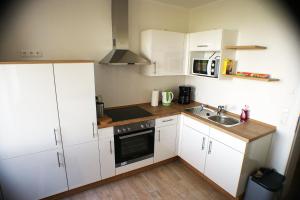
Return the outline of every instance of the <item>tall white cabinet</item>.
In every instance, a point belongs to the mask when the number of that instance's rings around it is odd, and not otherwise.
[[[94,69],[93,63],[40,63],[35,62],[28,64],[0,64],[0,108],[1,112],[0,119],[0,184],[6,199],[27,200],[33,200],[42,198],[62,192],[72,188],[87,184],[101,179],[100,172],[99,153],[95,102]]]
[[[56,88],[58,109],[62,136],[63,140],[67,174],[69,186],[70,189],[78,187],[90,183],[95,182],[101,179],[100,174],[99,154],[98,145],[97,123],[95,99],[94,63],[75,63],[71,64],[67,64],[54,64],[54,73]]]
[[[68,189],[66,180],[61,137],[59,130],[59,124],[52,64],[9,64],[5,65],[0,65],[0,108],[1,112],[0,119],[0,179],[3,192],[6,199],[29,200],[42,198]]]

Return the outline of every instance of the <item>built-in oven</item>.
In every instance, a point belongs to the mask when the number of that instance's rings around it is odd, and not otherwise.
[[[139,161],[150,158],[154,156],[154,152],[155,124],[155,120],[149,120],[141,122],[127,125],[119,126],[114,127],[114,132],[115,154],[115,161],[116,167],[120,167],[125,165]]]

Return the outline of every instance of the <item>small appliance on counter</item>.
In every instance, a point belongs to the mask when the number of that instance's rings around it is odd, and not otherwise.
[[[96,104],[97,118],[103,117],[104,115],[104,103],[101,95],[97,96],[96,97]]]
[[[158,106],[159,102],[159,90],[154,89],[152,92],[151,102],[151,106],[155,107]]]
[[[170,106],[171,103],[174,97],[174,94],[170,91],[165,91],[163,92],[162,93],[162,105],[165,106]]]
[[[191,92],[192,88],[189,86],[179,86],[179,92],[178,103],[181,104],[189,104],[191,100]]]

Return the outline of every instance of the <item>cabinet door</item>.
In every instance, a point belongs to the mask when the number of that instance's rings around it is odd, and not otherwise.
[[[62,152],[53,150],[43,152],[0,161],[0,173],[1,187],[2,187],[5,199],[12,200],[35,200],[39,199],[59,193],[63,192],[68,190],[66,177],[65,170],[63,163],[63,159]],[[58,162],[61,162],[60,167]]]
[[[190,126],[183,125],[182,129],[180,145],[180,154],[179,156],[191,165],[197,169],[201,172],[204,172],[205,162],[207,147],[208,137],[205,135],[189,127]]]
[[[178,125],[174,124],[173,125],[161,127],[156,128],[155,139],[154,162],[157,162],[165,160],[172,157],[176,156],[176,146],[177,130],[177,126]]]
[[[190,33],[189,38],[189,45],[190,51],[219,51],[221,50],[222,38],[222,30],[213,30],[211,31],[207,31],[192,33]]]
[[[85,185],[91,183],[101,180],[100,173],[99,152],[98,145],[98,141],[92,141],[86,143],[75,145],[69,146],[64,148],[65,155],[66,167],[68,179],[69,188],[71,189]]]
[[[101,174],[102,179],[105,179],[110,177],[115,176],[115,161],[114,142],[114,138],[112,137],[107,137],[105,138],[100,138],[99,142],[100,156]]]
[[[172,32],[166,31],[152,30],[151,56],[150,60],[156,64],[152,67],[154,71],[154,75],[160,75],[158,76],[169,75],[184,75],[185,71],[184,66],[184,62],[183,57],[184,59],[185,41],[185,33]]]
[[[59,127],[53,73],[53,68],[51,64],[10,64],[8,65],[0,65],[0,142],[0,159],[6,159],[18,156],[39,152],[56,148],[54,129],[60,128]]]
[[[95,101],[95,92],[94,69],[94,63],[69,63],[67,64],[54,64],[54,69],[58,106],[61,129],[64,145],[70,145],[84,143],[93,140],[97,140],[96,132],[97,132],[96,108]]]
[[[236,198],[236,194],[243,161],[243,154],[213,139],[210,139],[206,161],[205,171],[205,175],[213,181],[232,195]]]

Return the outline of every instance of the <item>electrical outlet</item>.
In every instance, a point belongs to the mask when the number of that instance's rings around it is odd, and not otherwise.
[[[42,57],[43,55],[42,51],[38,50],[21,50],[20,53],[21,57]]]

